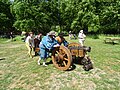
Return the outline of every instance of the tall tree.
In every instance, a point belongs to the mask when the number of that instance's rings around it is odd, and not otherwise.
[[[11,10],[16,19],[14,23],[14,27],[17,29],[26,31],[30,31],[41,32],[46,33],[51,30],[56,30],[56,28],[60,31],[64,31],[68,32],[70,30],[77,33],[81,29],[89,30],[91,33],[91,31],[97,33],[104,33],[109,32],[113,33],[115,32],[119,32],[120,24],[119,24],[120,22],[119,17],[120,17],[119,13],[120,9],[120,1],[118,0],[102,1],[104,0],[15,0],[15,1],[11,7]]]
[[[11,2],[8,0],[0,0],[0,34],[5,34],[6,33],[14,30],[12,26],[13,25],[13,21],[14,19],[11,13],[10,12],[10,8]]]

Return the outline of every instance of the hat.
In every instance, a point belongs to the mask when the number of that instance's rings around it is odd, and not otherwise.
[[[25,35],[27,33],[24,31],[22,31],[21,35]]]
[[[83,33],[83,30],[80,30],[81,33]]]
[[[51,31],[47,34],[50,35],[51,35],[55,36],[56,34],[56,32],[55,31]]]
[[[33,34],[33,32],[29,32],[29,34]]]

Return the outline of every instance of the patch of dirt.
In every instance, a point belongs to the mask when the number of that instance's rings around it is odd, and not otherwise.
[[[0,70],[0,79],[4,74],[5,72]]]
[[[83,71],[79,71],[77,70],[76,72],[76,70],[68,72],[65,72],[61,74],[57,73],[55,74],[51,74],[50,78],[47,80],[46,81],[45,85],[51,90],[55,89],[53,90],[60,90],[62,88],[66,87],[71,88],[73,87],[74,89],[83,88],[80,90],[95,90],[96,88],[96,84],[88,79],[92,78],[101,79],[100,75],[105,74],[106,74],[104,71],[97,68],[96,68],[89,73],[85,74],[87,72]]]
[[[6,48],[15,48],[23,46],[23,44],[19,44],[21,45],[17,44],[17,45],[12,45]]]
[[[5,44],[7,45],[1,44],[0,46],[4,48],[15,48],[20,47],[26,44]]]
[[[36,90],[36,87],[32,86],[34,85],[29,84],[29,81],[27,77],[26,79],[27,76],[22,75],[18,78],[14,78],[13,83],[12,82],[9,86],[9,89],[13,89],[17,87],[21,87],[26,90]],[[32,77],[36,78],[37,76],[37,74],[31,74],[30,77],[31,77],[34,78]]]

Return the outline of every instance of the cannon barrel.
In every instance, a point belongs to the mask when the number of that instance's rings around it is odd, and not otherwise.
[[[91,47],[83,46],[71,46],[67,48],[71,49],[70,50],[74,49],[75,50],[83,50],[87,52],[90,52],[91,51]]]

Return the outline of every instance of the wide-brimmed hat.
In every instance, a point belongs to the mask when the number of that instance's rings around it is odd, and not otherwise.
[[[47,34],[50,35],[51,35],[55,36],[56,34],[56,32],[55,31],[51,31]]]

